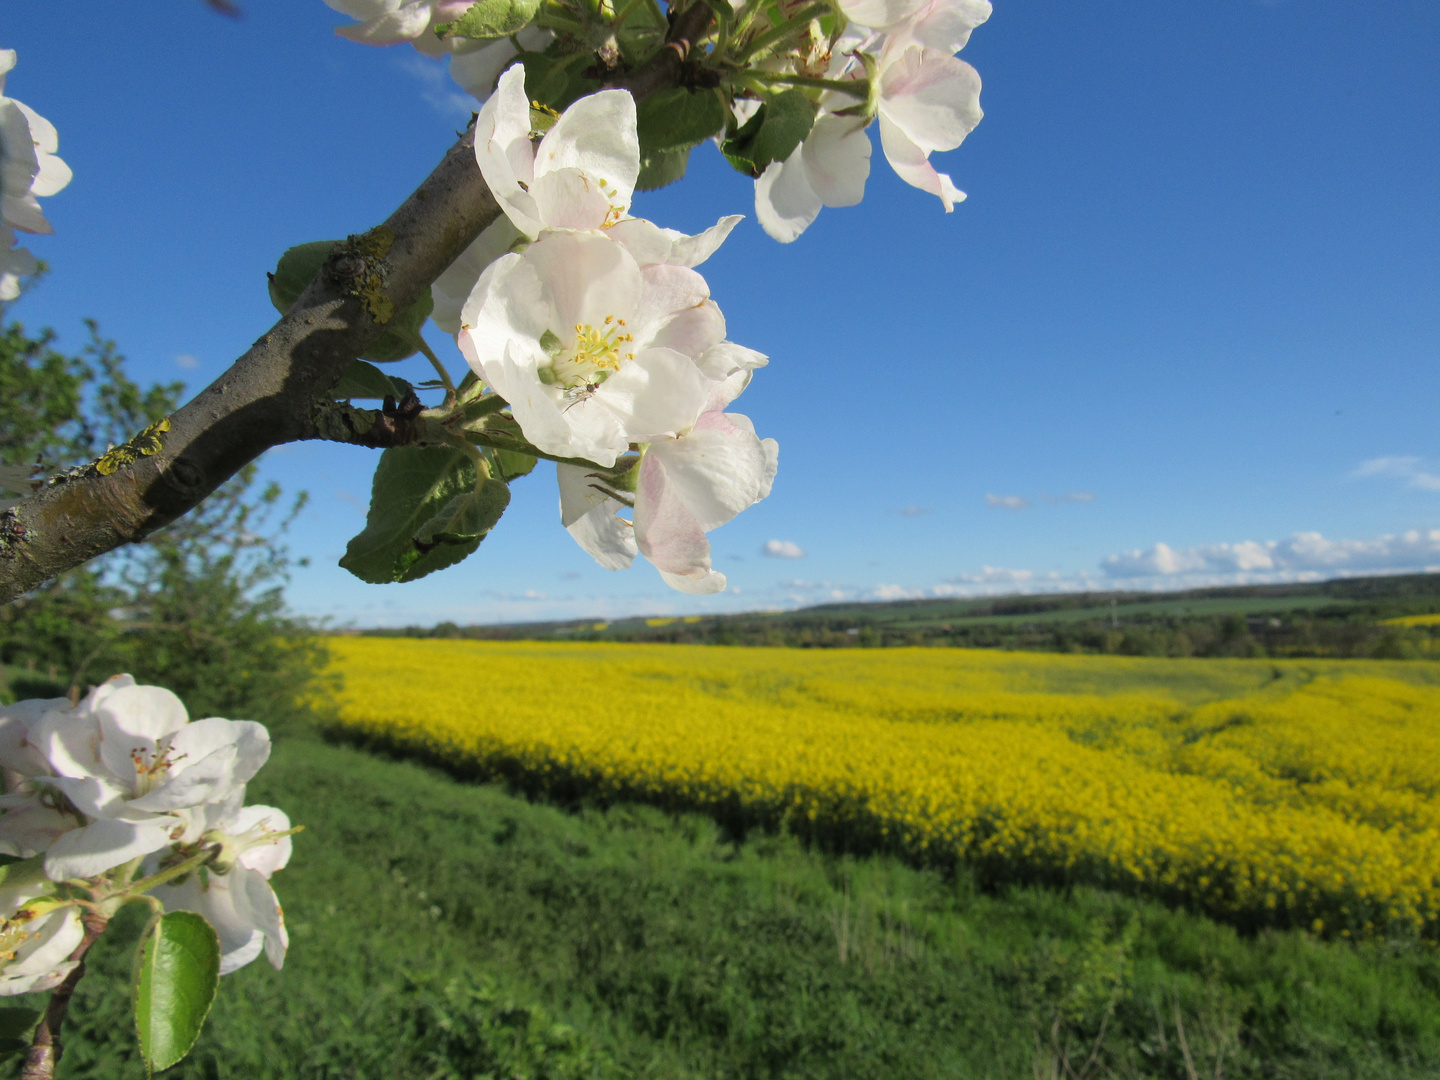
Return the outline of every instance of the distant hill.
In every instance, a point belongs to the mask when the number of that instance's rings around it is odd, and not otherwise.
[[[1108,592],[828,604],[786,611],[697,616],[574,620],[460,627],[454,624],[362,631],[373,635],[516,640],[613,641],[836,648],[928,645],[1136,655],[1319,657],[1440,658],[1440,573],[1341,579],[1315,583],[1212,588],[1173,592]]]

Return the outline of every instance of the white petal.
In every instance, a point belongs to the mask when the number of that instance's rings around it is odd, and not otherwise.
[[[637,551],[632,524],[616,515],[621,505],[593,486],[595,474],[581,467],[559,464],[556,471],[561,493],[561,519],[573,539],[605,569],[616,570],[628,568],[633,562]]]
[[[130,860],[159,850],[170,843],[169,834],[178,823],[176,819],[167,817],[135,822],[112,818],[100,820],[60,836],[46,852],[45,865],[47,876],[56,881],[93,877]]]
[[[723,342],[726,330],[726,322],[717,305],[712,301],[706,300],[699,304],[677,312],[656,332],[649,337],[649,346],[672,349],[701,364],[705,355]]]
[[[0,851],[24,858],[46,851],[58,837],[79,826],[75,817],[37,803],[31,806],[9,809],[0,818]]]
[[[660,575],[666,584],[678,591],[694,595],[709,595],[719,593],[726,588],[727,580],[724,574],[715,570],[683,575],[660,570]]]
[[[131,792],[113,782],[92,776],[79,778],[64,777],[36,778],[36,786],[53,788],[63,794],[76,809],[89,818],[106,818],[118,816],[126,809],[125,799]]]
[[[748,418],[738,414],[712,413],[704,414],[689,433],[679,438],[657,441],[651,447],[647,456],[654,456],[663,462],[671,491],[688,509],[701,529],[707,532],[725,523],[760,499],[767,468],[765,451]]]
[[[336,34],[349,40],[369,45],[382,46],[411,41],[417,38],[428,29],[432,16],[432,0],[414,0],[398,9],[368,20],[360,24],[336,28]]]
[[[567,108],[555,125],[543,138],[535,157],[535,177],[559,169],[574,168],[586,173],[594,180],[601,181],[612,194],[609,202],[622,213],[629,208],[639,170],[639,150],[634,99],[626,90],[603,90],[579,99]]]
[[[706,376],[713,380],[723,380],[740,371],[748,371],[764,366],[768,363],[768,358],[763,354],[728,341],[722,341],[708,348],[697,360],[697,365]],[[727,398],[726,403],[734,398]]]
[[[867,121],[827,114],[819,117],[801,146],[808,182],[826,207],[842,207],[856,205],[863,199],[865,184],[869,174],[872,145],[864,130]]]
[[[783,162],[772,162],[756,181],[755,192],[757,219],[766,233],[781,243],[794,242],[819,215],[823,203],[809,181],[803,159],[803,143]]]
[[[866,27],[881,29],[896,23],[913,15],[920,7],[924,0],[840,0],[839,7],[847,18]]]
[[[44,976],[65,962],[84,937],[84,929],[78,910],[70,907],[40,917],[39,925],[28,928],[35,935],[20,946],[14,960],[4,966],[4,975],[13,977]]]
[[[27,777],[48,773],[50,769],[40,749],[31,741],[31,732],[45,715],[53,711],[71,712],[72,707],[67,698],[25,700],[0,709],[0,766]]]
[[[903,132],[889,123],[882,112],[880,123],[881,143],[887,159],[898,176],[910,185],[935,195],[943,201],[945,212],[951,212],[955,204],[966,199],[965,193],[956,189],[949,176],[938,172],[929,162],[927,154],[907,138]]]
[[[731,215],[721,219],[717,224],[699,234],[688,236],[675,230],[662,228],[643,218],[627,218],[610,227],[608,231],[611,238],[625,245],[641,267],[657,264],[667,264],[692,268],[706,261],[723,243],[733,229],[743,218],[739,215]]]
[[[508,251],[523,236],[508,217],[502,216],[484,230],[481,234],[430,287],[434,306],[431,317],[437,326],[452,336],[459,333],[462,322],[462,311],[485,268]]]
[[[220,975],[228,974],[246,965],[260,955],[264,945],[264,938],[251,917],[244,896],[237,896],[234,890],[236,877],[234,872],[226,875],[212,874],[191,874],[180,885],[162,885],[151,893],[163,903],[167,911],[184,910],[202,915],[217,932],[221,951]]]
[[[232,888],[243,889],[247,908],[257,927],[265,936],[265,951],[268,959],[277,970],[282,968],[288,945],[288,934],[284,922],[283,911],[276,895],[264,876],[237,866],[231,875],[240,878]]]
[[[458,43],[449,63],[449,71],[452,79],[468,93],[484,103],[494,92],[499,75],[516,55],[514,44],[507,38],[483,43]],[[529,51],[541,51],[554,39],[553,31],[532,25],[525,28],[516,36],[522,47]]]
[[[709,544],[699,523],[670,483],[661,459],[648,453],[641,464],[634,511],[634,528],[639,551],[666,576],[667,583],[684,591],[691,591],[686,585],[677,584],[672,577],[714,592]]]
[[[273,874],[287,865],[293,850],[292,837],[284,836],[247,849],[239,857],[240,864],[268,879]],[[243,808],[234,824],[234,833],[245,833],[263,823],[266,831],[273,833],[284,832],[292,826],[287,814],[279,809],[262,805],[254,805]]]
[[[948,54],[958,53],[967,44],[972,30],[986,21],[993,12],[989,0],[933,0],[918,12],[912,24],[904,31],[910,38],[927,47]]]
[[[709,397],[709,382],[689,358],[670,349],[652,348],[641,352],[599,388],[590,401],[602,405],[618,418],[627,443],[646,441],[649,437],[685,429],[695,422]]]
[[[644,290],[640,293],[637,306],[630,318],[630,330],[635,336],[635,344],[642,347],[655,343],[655,336],[677,313],[706,303],[710,297],[709,287],[702,275],[692,269],[673,265],[650,265],[641,270]]]
[[[524,67],[516,63],[501,75],[496,91],[483,106],[476,122],[475,153],[482,175],[495,198],[519,230],[533,238],[544,228],[533,198],[526,190],[534,181],[534,152],[530,143],[530,106],[525,92]]]
[[[170,738],[168,744],[172,763],[172,775],[179,777],[206,760],[218,750],[233,746],[236,755],[230,786],[247,783],[267,761],[271,751],[271,741],[268,731],[263,724],[250,721],[237,721],[220,718],[206,718],[187,725]]]
[[[559,168],[538,173],[531,190],[540,218],[548,228],[581,230],[600,229],[610,218],[616,208],[612,200],[616,198],[614,192],[603,187],[587,172],[577,168]]]
[[[956,149],[984,116],[979,104],[981,81],[975,69],[956,57],[912,46],[882,68],[880,79],[880,111],[882,126],[888,122],[925,153]]]

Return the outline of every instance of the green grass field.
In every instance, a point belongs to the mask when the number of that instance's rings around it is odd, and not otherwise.
[[[426,769],[298,735],[280,739],[271,762],[251,786],[251,800],[278,804],[304,825],[291,867],[275,878],[294,937],[284,973],[259,962],[225,980],[209,1026],[193,1056],[166,1076],[193,1078],[505,1078],[919,1078],[1200,1077],[1331,1078],[1432,1077],[1440,1073],[1440,959],[1432,947],[1404,943],[1328,944],[1288,931],[1249,937],[1198,916],[1100,890],[1025,888],[986,894],[970,878],[803,848],[784,836],[725,837],[710,820],[628,805],[561,808],[524,801],[494,786],[467,785]],[[76,1000],[62,1077],[141,1078],[125,992],[134,919],[103,941]]]

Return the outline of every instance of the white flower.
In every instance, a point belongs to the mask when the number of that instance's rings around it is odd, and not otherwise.
[[[5,225],[24,232],[50,234],[53,229],[42,213],[37,197],[47,197],[64,188],[72,178],[71,170],[56,154],[59,139],[54,126],[23,103],[4,96],[5,75],[16,65],[17,55],[14,50],[0,50],[0,217]],[[13,235],[0,236],[0,245],[7,251],[15,244]]]
[[[32,904],[50,887],[37,873],[24,883],[0,885],[0,997],[51,990],[65,979],[78,964],[68,959],[85,935],[78,909],[73,906],[46,909],[44,904]]]
[[[0,820],[0,846],[21,854],[44,850],[47,873],[53,880],[93,877],[132,859],[161,850],[182,822],[173,812],[226,798],[244,785],[267,760],[271,743],[263,724],[212,718],[191,723],[181,701],[166,689],[138,685],[128,676],[117,676],[96,688],[80,704],[30,703],[8,710],[0,735],[0,763],[27,779],[23,790],[0,799],[7,812]],[[75,827],[56,832],[64,816],[73,817]]]
[[[599,229],[623,219],[628,211],[639,171],[639,151],[634,98],[625,90],[607,90],[583,97],[567,108],[536,149],[531,142],[530,104],[525,94],[523,66],[514,65],[501,76],[495,93],[483,106],[476,123],[475,152],[484,180],[511,220],[526,235],[535,239],[543,229]]]
[[[928,160],[931,152],[955,150],[983,116],[979,103],[981,85],[978,73],[967,63],[945,53],[911,44],[895,44],[882,54],[879,73],[879,123],[882,149],[893,169],[906,183],[939,196],[947,213],[966,195],[955,188],[949,176],[938,172]]]
[[[424,55],[441,56],[467,43],[464,39],[440,39],[432,32],[435,25],[456,20],[473,4],[474,0],[353,0],[324,0],[332,9],[360,20],[359,24],[339,27],[335,31],[337,35],[359,43],[382,46],[409,42]]]
[[[481,102],[488,101],[495,89],[497,80],[501,73],[517,55],[515,40],[527,51],[537,52],[543,50],[554,38],[553,31],[531,25],[513,36],[492,41],[466,41],[457,45],[449,63],[450,77],[463,89]]]
[[[865,130],[869,120],[821,113],[804,140],[784,162],[772,162],[756,181],[755,198],[757,220],[771,237],[785,244],[793,241],[814,221],[823,206],[838,207],[856,205],[862,200],[869,173],[872,147]]]
[[[699,365],[701,358],[724,338],[724,321],[699,273],[685,267],[657,265],[641,268],[625,246],[598,232],[549,233],[520,254],[503,255],[484,272],[463,310],[459,345],[471,367],[508,402],[527,440],[547,454],[584,459],[608,468],[633,443],[684,429],[696,421],[711,392],[711,380]]]
[[[769,494],[778,466],[778,444],[772,439],[759,440],[748,417],[721,411],[748,381],[749,371],[741,368],[716,389],[709,409],[685,432],[652,442],[641,460],[633,500],[633,522],[617,516],[624,504],[603,476],[575,465],[557,465],[562,522],[575,540],[606,569],[628,568],[637,553],[646,556],[670,586],[686,593],[705,594],[721,591],[727,585],[724,575],[712,568],[707,533]]]
[[[200,840],[224,845],[218,867],[206,867],[174,884],[158,886],[152,893],[169,910],[188,910],[202,915],[215,929],[220,939],[221,957],[220,974],[225,975],[253,961],[263,950],[274,968],[281,969],[289,944],[282,908],[268,880],[288,863],[292,850],[290,836],[276,836],[290,829],[289,817],[276,808],[257,805],[242,807],[243,791],[220,803],[213,803],[189,812],[184,843]],[[158,864],[146,868],[151,873]]]
[[[440,329],[453,336],[460,333],[462,311],[484,270],[497,259],[525,239],[509,218],[502,215],[489,225],[432,284],[431,293],[434,306],[430,317]]]
[[[953,54],[961,50],[968,41],[970,31],[985,22],[993,12],[989,0],[839,0],[839,7],[850,21],[876,31],[886,31],[892,34],[909,34],[926,46]]]

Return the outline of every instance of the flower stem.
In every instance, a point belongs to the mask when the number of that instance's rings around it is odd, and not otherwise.
[[[45,1012],[34,1033],[21,1075],[21,1080],[51,1080],[63,1053],[62,1028],[73,993],[85,971],[85,957],[91,947],[107,927],[108,918],[93,912],[88,912],[81,917],[86,933],[68,959],[77,965],[53,992]]]
[[[841,80],[751,70],[744,74],[749,79],[768,84],[785,84],[837,91],[866,101],[869,96],[869,84],[867,79]]]
[[[447,370],[422,337],[417,334],[415,340],[420,352],[429,360],[439,376],[446,393],[445,404],[450,405],[456,398],[456,388]]]
[[[200,851],[179,863],[128,885],[122,892],[132,896],[147,892],[154,888],[199,868],[212,860],[219,850],[219,845],[208,845]]]

